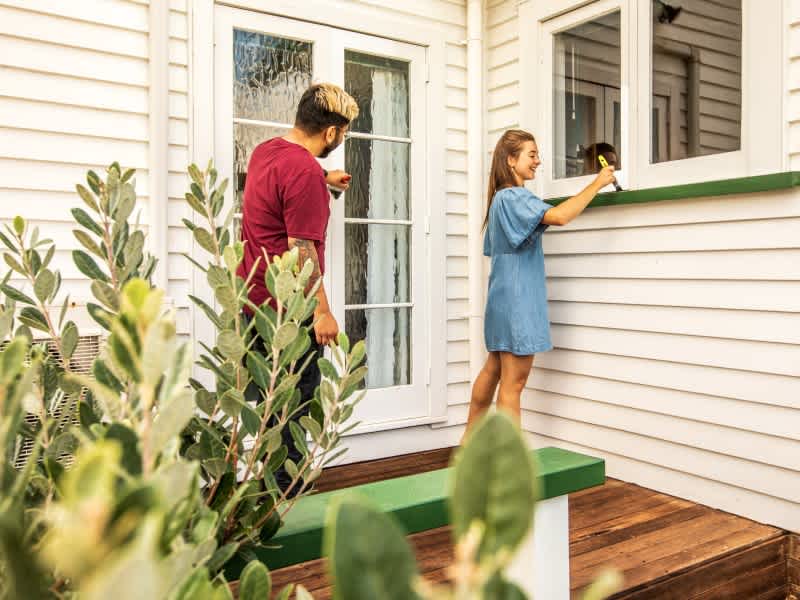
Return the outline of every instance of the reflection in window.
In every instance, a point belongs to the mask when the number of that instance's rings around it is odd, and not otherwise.
[[[617,11],[559,33],[554,38],[554,179],[572,177],[599,171],[598,154],[603,154],[612,165],[619,158],[620,118],[621,57],[620,52],[620,13]],[[605,151],[610,147],[614,152]]]
[[[741,16],[741,0],[728,1],[722,6],[708,0],[695,0],[691,3],[677,1],[673,3],[652,2],[653,37],[652,42],[652,100],[651,159],[653,163],[732,151],[740,149],[741,133]]]

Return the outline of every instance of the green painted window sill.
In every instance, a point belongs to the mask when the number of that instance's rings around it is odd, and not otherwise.
[[[791,171],[765,175],[721,180],[698,183],[616,192],[601,193],[591,202],[590,207],[619,205],[627,204],[706,197],[763,192],[789,189],[800,185],[800,172]],[[550,204],[556,205],[566,200],[569,196],[544,199]]]

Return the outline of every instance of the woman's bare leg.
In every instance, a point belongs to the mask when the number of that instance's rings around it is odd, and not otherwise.
[[[517,356],[507,352],[500,352],[501,371],[500,386],[497,402],[497,408],[506,412],[519,424],[520,420],[520,398],[531,370],[534,356]]]
[[[500,376],[500,360],[498,352],[490,352],[484,365],[474,383],[472,389],[468,420],[464,436],[465,437],[470,430],[480,419],[487,411],[491,405]]]

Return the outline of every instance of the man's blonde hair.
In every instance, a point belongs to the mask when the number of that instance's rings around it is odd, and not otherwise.
[[[297,113],[295,125],[308,133],[315,134],[331,126],[341,127],[347,125],[358,117],[359,111],[356,101],[344,90],[339,86],[329,83],[320,83],[312,86],[305,91],[299,103]]]

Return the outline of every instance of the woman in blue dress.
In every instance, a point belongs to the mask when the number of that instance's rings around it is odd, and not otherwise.
[[[494,151],[489,181],[487,214],[484,223],[484,255],[492,257],[484,324],[488,357],[473,386],[467,427],[467,431],[489,408],[499,382],[497,408],[508,412],[519,424],[520,414],[520,397],[531,370],[535,353],[551,350],[544,263],[541,235],[549,225],[566,225],[581,213],[601,189],[614,181],[614,166],[603,168],[592,183],[578,194],[554,207],[546,203],[524,187],[525,181],[533,179],[541,162],[535,139],[529,132],[509,129],[499,140]]]

